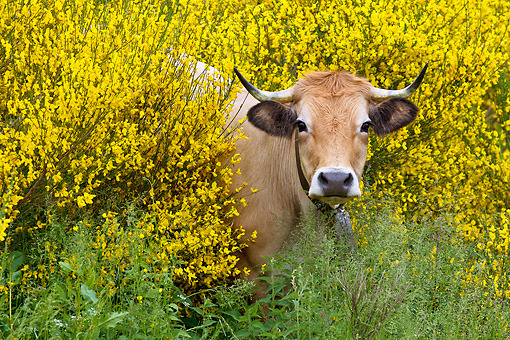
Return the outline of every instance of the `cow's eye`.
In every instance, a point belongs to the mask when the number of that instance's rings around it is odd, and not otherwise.
[[[368,133],[369,131],[370,126],[374,125],[373,124],[371,121],[367,121],[363,123],[360,129],[360,132],[364,133]]]
[[[305,123],[303,121],[299,120],[297,120],[296,123],[297,127],[299,132],[302,132],[307,131],[307,127]]]

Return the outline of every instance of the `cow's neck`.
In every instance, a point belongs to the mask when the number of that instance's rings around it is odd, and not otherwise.
[[[307,197],[306,194],[301,187],[296,167],[294,151],[294,142],[292,138],[270,137],[272,140],[272,158],[273,160],[270,165],[269,175],[271,178],[272,185],[276,195],[279,195],[282,199],[291,201],[292,204],[301,208]]]

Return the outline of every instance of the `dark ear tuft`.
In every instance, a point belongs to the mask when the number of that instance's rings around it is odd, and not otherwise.
[[[258,128],[272,135],[279,136],[287,136],[291,135],[294,122],[297,118],[297,116],[293,109],[280,103],[272,101],[263,101],[251,108],[248,112],[248,121]]]
[[[418,111],[418,107],[409,100],[401,98],[392,98],[376,105],[370,109],[369,116],[374,125],[373,128],[374,132],[379,136],[383,136],[395,131],[411,123],[416,118]]]

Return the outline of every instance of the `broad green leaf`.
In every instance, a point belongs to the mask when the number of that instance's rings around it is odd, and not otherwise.
[[[8,255],[9,263],[10,261],[10,266],[9,268],[11,273],[13,273],[17,271],[21,266],[24,260],[24,254],[18,251],[14,251]]]
[[[92,304],[96,304],[98,301],[95,291],[92,290],[88,288],[88,286],[84,284],[82,284],[81,287],[81,291],[82,295],[87,302],[91,302]]]
[[[65,262],[59,262],[59,266],[62,268],[65,273],[69,273],[74,271],[69,263]]]
[[[112,328],[116,326],[118,323],[122,322],[125,317],[125,316],[129,314],[129,312],[123,312],[121,313],[117,312],[113,312],[107,319],[99,324],[100,327]]]

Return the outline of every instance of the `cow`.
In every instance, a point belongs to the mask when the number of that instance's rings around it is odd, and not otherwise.
[[[235,144],[241,160],[237,166],[241,172],[241,176],[234,176],[232,188],[240,188],[244,182],[259,191],[246,197],[247,205],[233,223],[236,227],[242,226],[248,235],[257,230],[257,240],[239,254],[238,268],[250,268],[248,279],[256,279],[260,274],[262,265],[280,250],[305,215],[316,210],[312,200],[334,207],[344,204],[353,198],[361,196],[360,183],[366,157],[370,129],[378,136],[384,136],[409,124],[417,117],[418,107],[407,99],[421,84],[427,68],[427,63],[412,84],[401,90],[387,90],[374,87],[366,80],[345,71],[313,72],[299,80],[290,88],[275,92],[259,90],[246,80],[236,68],[235,73],[244,87],[234,104],[235,119],[241,119],[247,116],[247,123],[243,123],[243,133],[249,139],[239,139]]]

